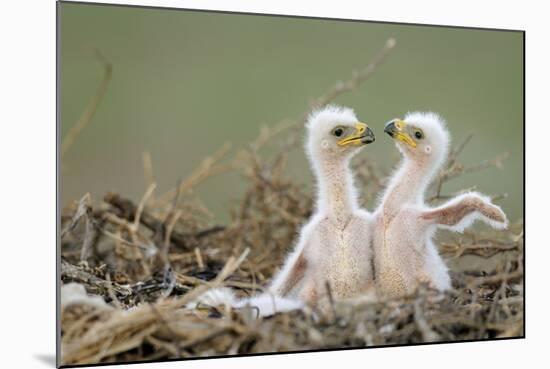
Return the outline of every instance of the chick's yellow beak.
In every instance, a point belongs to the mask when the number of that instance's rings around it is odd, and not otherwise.
[[[336,143],[340,146],[352,145],[357,146],[374,142],[375,138],[373,131],[369,128],[367,124],[358,121],[355,125],[355,132],[351,135],[340,140]]]
[[[407,123],[399,119],[395,119],[387,123],[385,127],[384,132],[391,136],[391,137],[400,141],[416,149],[417,144],[405,130]]]

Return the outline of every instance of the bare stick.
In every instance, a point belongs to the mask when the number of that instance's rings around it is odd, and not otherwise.
[[[231,166],[215,166],[231,148],[231,143],[225,143],[224,145],[210,156],[203,159],[197,168],[185,180],[181,182],[178,188],[169,191],[158,197],[158,201],[161,203],[169,201],[178,191],[183,193],[214,174],[224,171],[231,168]]]
[[[395,38],[389,38],[385,43],[383,47],[370,63],[361,70],[353,72],[351,78],[344,82],[340,81],[336,83],[333,87],[323,94],[314,99],[311,103],[309,108],[303,113],[299,119],[295,120],[290,120],[286,119],[270,127],[263,127],[258,136],[250,145],[253,150],[256,150],[262,146],[274,136],[288,129],[304,122],[307,118],[312,108],[317,108],[328,104],[341,95],[345,93],[350,92],[356,89],[364,82],[370,78],[375,71],[386,59],[389,54],[397,44]]]
[[[163,244],[163,247],[161,251],[161,259],[165,267],[169,267],[169,257],[168,259],[169,252],[171,235],[176,224],[179,218],[181,217],[182,213],[181,211],[176,211],[171,217],[169,221],[166,226],[166,232]]]
[[[94,96],[93,96],[84,112],[75,125],[68,131],[61,144],[61,158],[63,158],[66,153],[74,143],[76,139],[85,127],[89,124],[96,112],[105,94],[110,81],[112,78],[112,65],[103,55],[100,51],[96,49],[95,54],[96,57],[103,65],[104,70],[102,79]]]
[[[139,226],[140,222],[140,219],[143,212],[145,206],[148,200],[152,194],[156,187],[156,183],[152,183],[148,188],[143,196],[141,201],[140,202],[136,211],[133,226],[135,230],[137,230]]]
[[[84,240],[82,246],[80,260],[83,261],[87,260],[89,258],[93,244],[96,239],[97,233],[95,224],[92,213],[90,207],[88,207],[85,216],[85,231]]]
[[[352,76],[348,81],[336,83],[330,90],[313,101],[312,107],[321,107],[329,103],[341,94],[352,91],[369,78],[370,78],[378,66],[382,64],[396,44],[396,40],[393,38],[389,38],[382,49],[366,67],[353,73]]]
[[[85,215],[90,205],[91,199],[90,195],[91,194],[87,193],[79,200],[77,208],[71,220],[67,226],[61,231],[61,238],[65,237],[64,236],[75,228],[81,218],[81,217]]]
[[[155,181],[153,170],[152,160],[151,155],[149,151],[144,151],[142,154],[142,158],[144,174],[145,180],[148,187],[152,185]],[[154,194],[151,194],[150,198],[154,203]]]
[[[61,275],[63,279],[66,279],[80,283],[82,283],[94,288],[101,290],[106,291],[110,288],[121,295],[126,296],[130,294],[131,290],[115,284],[104,280],[90,273],[85,271],[81,268],[62,260],[61,263]]]
[[[116,296],[113,290],[113,284],[111,280],[110,273],[107,272],[105,276],[106,277],[107,285],[107,291],[110,298],[112,299],[113,303],[118,309],[122,309],[123,307],[122,305]]]

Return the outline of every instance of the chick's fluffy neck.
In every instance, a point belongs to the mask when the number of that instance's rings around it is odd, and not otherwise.
[[[321,213],[325,214],[339,227],[344,228],[354,211],[358,209],[357,196],[353,183],[353,177],[349,165],[351,158],[347,157],[340,160],[334,160],[323,158],[313,165],[318,187],[317,208]]]
[[[423,204],[426,191],[434,176],[437,170],[441,165],[441,160],[428,157],[424,157],[420,159],[414,159],[404,156],[398,170],[394,174],[382,201],[384,213],[390,216],[400,208],[408,204]]]

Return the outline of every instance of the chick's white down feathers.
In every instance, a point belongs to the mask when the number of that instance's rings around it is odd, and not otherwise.
[[[196,309],[202,306],[211,307],[222,306],[226,309],[244,309],[249,308],[254,310],[257,317],[267,317],[280,312],[286,312],[301,309],[305,306],[301,301],[297,299],[287,298],[276,296],[270,293],[264,293],[247,298],[238,298],[231,288],[221,287],[209,290],[194,301],[185,306],[189,309]]]
[[[425,203],[425,193],[436,172],[440,169],[447,157],[449,144],[449,135],[444,120],[434,113],[416,113],[408,113],[403,120],[395,120],[388,124],[385,131],[393,137],[403,157],[398,169],[394,172],[374,214],[373,246],[375,257],[376,284],[378,292],[383,295],[397,296],[413,292],[420,282],[428,283],[432,287],[442,291],[450,288],[451,282],[447,267],[438,252],[432,238],[438,227],[460,232],[477,220],[481,220],[496,228],[504,228],[507,224],[506,216],[499,207],[491,203],[490,199],[478,193],[470,192],[456,197],[436,208],[430,208]]]
[[[211,305],[221,304],[238,308],[248,305],[259,308],[261,316],[270,315],[275,312],[303,307],[303,303],[317,306],[322,309],[328,303],[327,287],[334,298],[343,298],[357,295],[373,289],[372,254],[369,243],[372,218],[368,212],[359,209],[358,200],[349,163],[353,156],[374,139],[372,132],[365,124],[360,123],[351,109],[333,106],[328,106],[311,113],[307,121],[305,149],[316,180],[317,189],[315,212],[299,233],[296,245],[289,254],[279,272],[274,276],[267,292],[251,298],[237,299],[230,289],[212,290],[199,298],[198,302]]]
[[[274,278],[269,290],[278,295],[294,296],[307,303],[315,304],[326,296],[328,284],[333,296],[337,298],[353,296],[366,291],[373,287],[373,275],[371,267],[372,254],[369,243],[372,219],[370,213],[359,209],[358,195],[353,182],[353,178],[349,165],[351,158],[364,147],[364,142],[357,145],[338,145],[344,135],[353,135],[359,120],[351,109],[332,106],[328,106],[311,114],[307,122],[306,151],[316,179],[317,191],[315,212],[307,223],[301,229],[296,246],[289,255],[280,271]],[[342,129],[342,136],[334,134],[338,129]]]

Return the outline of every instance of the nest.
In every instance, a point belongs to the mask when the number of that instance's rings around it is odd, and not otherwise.
[[[358,298],[353,300],[331,302],[331,314],[321,318],[309,310],[280,313],[268,318],[257,318],[254,309],[225,310],[212,307],[187,309],[186,305],[211,287],[229,286],[244,296],[261,292],[294,243],[299,228],[311,215],[313,203],[310,189],[286,175],[287,152],[300,147],[300,139],[286,130],[305,120],[305,115],[295,121],[284,121],[264,130],[247,148],[232,153],[227,145],[202,162],[195,171],[168,192],[157,195],[149,155],[144,154],[144,169],[150,185],[139,202],[118,193],[108,193],[99,201],[87,194],[63,210],[61,222],[61,284],[79,283],[87,293],[78,302],[61,306],[61,364],[71,365],[266,353],[488,339],[523,336],[524,326],[523,273],[523,223],[516,221],[505,232],[484,230],[458,235],[448,235],[439,243],[440,251],[450,265],[462,265],[461,261],[473,257],[489,259],[486,270],[457,268],[452,271],[453,289],[442,295],[422,285],[414,294],[402,298],[379,301]],[[194,191],[203,181],[228,171],[238,171],[245,179],[247,190],[232,210],[228,224],[215,224],[209,211]],[[438,175],[430,191],[429,201],[435,204],[447,198],[443,190],[446,182],[462,174],[501,164],[504,155],[468,168],[457,159],[469,140],[469,136],[451,152],[448,162]],[[353,163],[359,189],[366,189],[363,200],[366,205],[383,189],[387,175],[370,160],[362,159]],[[372,63],[316,100],[314,105],[324,105],[340,94],[353,89],[370,75],[394,44],[393,40]],[[260,148],[276,142],[278,146],[270,155],[260,153]],[[94,303],[85,302],[92,295]]]
[[[493,260],[491,270],[465,270],[453,272],[454,289],[443,295],[422,287],[413,295],[398,299],[374,302],[358,300],[333,302],[331,318],[317,319],[308,311],[286,313],[263,319],[256,319],[254,312],[246,309],[226,311],[213,308],[190,310],[184,306],[209,288],[222,285],[234,288],[244,295],[259,293],[280,265],[294,241],[300,226],[311,214],[312,198],[303,187],[285,176],[285,153],[280,153],[270,161],[249,153],[245,172],[248,188],[227,225],[213,225],[208,222],[208,211],[189,190],[189,182],[183,182],[175,189],[162,196],[153,197],[153,184],[138,205],[120,194],[108,193],[97,206],[93,206],[89,194],[64,210],[62,220],[62,248],[61,277],[63,283],[75,282],[84,285],[88,294],[103,297],[105,307],[82,303],[62,307],[62,363],[80,364],[294,351],[351,347],[363,347],[426,342],[472,340],[521,336],[523,331],[523,224],[515,223],[506,231],[484,231],[455,236],[439,244],[444,257],[456,261],[473,255]],[[383,176],[374,164],[364,159],[355,164],[360,188],[371,188],[365,197],[365,202],[384,186]],[[468,171],[452,159],[438,178],[449,179],[451,173]],[[436,194],[441,188],[439,180],[434,185],[434,201],[445,196]],[[209,166],[201,169],[202,177],[213,168]]]

